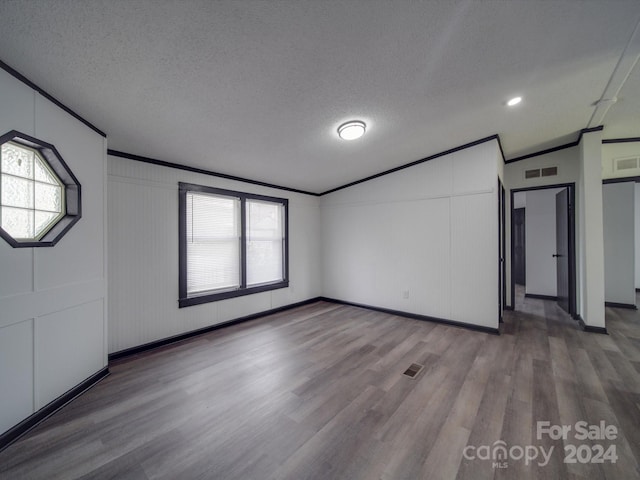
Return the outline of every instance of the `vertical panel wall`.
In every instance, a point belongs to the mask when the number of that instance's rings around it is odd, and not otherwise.
[[[322,222],[323,294],[331,298],[491,328],[498,328],[498,163],[501,159],[496,141],[490,141],[323,196],[321,200]]]
[[[603,185],[604,256],[605,284],[605,301],[628,305],[635,305],[635,182],[630,182]]]
[[[108,163],[109,241],[109,352],[111,353],[238,318],[314,298],[321,294],[319,278],[320,264],[319,197],[301,194],[160,166],[109,156]],[[178,181],[289,199],[289,287],[190,307],[178,309]]]
[[[55,145],[59,152],[82,185],[82,218],[54,247],[38,248],[13,248],[0,238],[0,406],[0,433],[4,432],[97,372],[107,366],[106,338],[105,185],[106,139],[4,71],[0,69],[0,133],[16,130]]]
[[[583,134],[579,146],[579,172],[577,222],[579,227],[578,232],[578,282],[580,286],[579,304],[581,317],[587,326],[595,328],[605,328],[604,259],[603,211],[602,192],[602,131],[591,131]]]

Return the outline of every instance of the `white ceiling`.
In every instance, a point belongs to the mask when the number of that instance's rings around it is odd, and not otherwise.
[[[606,112],[604,138],[640,137],[640,32],[631,37],[640,19],[640,1],[516,0],[417,1],[413,0],[238,0],[234,1],[90,0],[0,0],[0,59],[108,134],[108,148],[317,193],[494,134],[500,135],[507,159],[576,140],[579,129],[588,127],[595,110],[594,103],[606,93],[619,91],[618,102]],[[365,120],[369,127],[366,136],[352,143],[338,140],[336,126],[354,118]],[[516,94],[524,96],[522,104],[510,110],[503,103]]]

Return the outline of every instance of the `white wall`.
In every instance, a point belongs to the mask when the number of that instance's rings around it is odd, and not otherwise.
[[[497,192],[498,164],[502,161],[496,141],[491,141],[344,189],[322,197],[323,294],[331,298],[494,328],[498,328],[498,237]]]
[[[107,365],[106,336],[106,319],[105,216],[106,140],[52,103],[4,71],[0,69],[0,133],[17,130],[54,145],[82,185],[82,219],[53,247],[27,248],[13,248],[0,238],[0,433],[4,432]]]
[[[507,302],[510,306],[511,292],[511,244],[510,240],[511,224],[510,212],[511,208],[510,200],[511,190],[568,183],[577,183],[579,176],[579,148],[576,146],[541,155],[505,165],[505,187],[507,191],[506,224],[507,240],[506,250]],[[525,170],[556,166],[558,166],[558,176],[525,179]]]
[[[605,286],[605,301],[630,305],[635,305],[635,195],[635,182],[630,182],[603,185],[604,256]]]
[[[621,158],[636,157],[640,156],[640,142],[625,142],[623,143],[618,143],[602,144],[602,178],[605,179],[626,177],[633,176],[640,176],[640,168],[620,171],[614,171],[614,164],[615,160]]]
[[[603,221],[602,184],[602,131],[595,131],[583,134],[579,147],[579,171],[577,217],[578,237],[577,247],[578,257],[579,312],[585,324],[591,327],[600,328],[605,328],[604,293],[604,244]]]
[[[108,161],[109,240],[109,285],[110,291],[109,352],[114,352],[234,319],[309,299],[320,295],[320,221],[318,197],[262,187],[240,182],[109,156]],[[289,199],[289,264],[290,286],[286,288],[178,309],[178,182],[185,182]]]
[[[563,189],[546,189],[525,192],[526,196],[525,234],[526,256],[526,294],[550,296],[555,297],[557,293],[557,261],[552,255],[556,253],[556,194]]]
[[[640,156],[640,142],[626,142],[622,143],[602,144],[602,175],[603,179],[619,178],[633,176],[640,176],[640,168],[632,170],[627,170],[616,172],[614,169],[614,163],[616,159],[621,158],[636,157]],[[640,253],[640,190],[640,186],[636,183],[635,204],[635,240],[636,246],[635,251]],[[635,256],[635,288],[640,288],[640,254]],[[605,289],[610,282],[605,281]]]

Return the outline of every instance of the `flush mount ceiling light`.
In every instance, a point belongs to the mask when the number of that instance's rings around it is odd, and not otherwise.
[[[518,97],[520,96],[510,99],[507,103],[507,105],[511,107],[512,106],[514,106],[518,104],[522,101],[522,97]]]
[[[366,124],[361,121],[350,121],[341,125],[338,129],[338,135],[344,140],[354,140],[361,137],[365,133],[366,129]]]

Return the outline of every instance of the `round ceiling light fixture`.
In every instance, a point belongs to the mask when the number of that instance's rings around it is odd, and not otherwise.
[[[511,107],[512,106],[514,106],[518,104],[522,101],[522,97],[518,97],[520,96],[510,99],[507,103],[507,105]]]
[[[338,134],[342,140],[354,140],[363,136],[366,130],[366,125],[363,121],[354,120],[345,123],[338,127]]]

